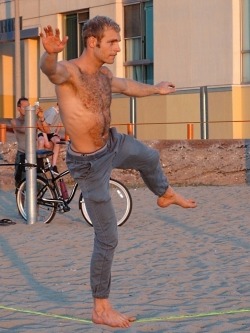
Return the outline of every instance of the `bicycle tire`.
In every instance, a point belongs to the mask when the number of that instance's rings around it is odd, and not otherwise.
[[[119,181],[112,179],[111,178],[109,182],[110,184],[110,191],[112,203],[114,208],[117,219],[117,224],[118,226],[122,226],[128,219],[131,213],[132,209],[132,199],[131,195],[129,191],[125,185]],[[83,196],[80,193],[79,202],[79,207],[84,218],[87,223],[91,226],[93,226],[90,218],[87,211]]]
[[[55,199],[56,197],[54,190],[48,185],[48,182],[41,177],[37,176],[37,217],[36,222],[42,222],[47,224],[52,221],[56,213],[57,209],[57,203],[51,203],[53,202],[45,203],[39,199],[44,198],[51,199]],[[27,221],[26,207],[27,203],[26,196],[26,178],[20,183],[16,193],[16,201],[18,210],[20,215]]]

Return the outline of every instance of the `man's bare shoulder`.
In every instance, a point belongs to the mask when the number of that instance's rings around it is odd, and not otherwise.
[[[108,76],[109,79],[112,79],[113,77],[113,75],[111,71],[108,67],[104,66],[103,65],[100,69],[100,72],[105,75]]]
[[[75,62],[75,59],[71,59],[73,60],[62,60],[58,62],[61,66],[63,66],[67,68],[67,70],[74,71],[78,68]]]
[[[65,84],[74,82],[76,78],[80,76],[79,68],[77,65],[76,61],[75,60],[77,59],[74,59],[70,60],[62,60],[58,62],[58,63],[61,68],[61,72],[64,73],[65,77],[65,80],[62,82],[61,83]],[[67,75],[65,74],[66,72],[67,74]]]

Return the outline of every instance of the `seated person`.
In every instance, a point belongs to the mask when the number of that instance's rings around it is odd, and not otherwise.
[[[38,149],[48,149],[53,151],[52,162],[52,170],[57,173],[58,173],[57,165],[57,161],[60,151],[60,145],[56,143],[60,142],[60,137],[59,133],[62,126],[60,117],[58,103],[57,105],[48,109],[44,112],[44,115],[46,122],[50,127],[50,133],[45,134],[47,133],[39,132],[38,135],[37,143],[38,145]]]
[[[19,163],[25,163],[25,136],[26,132],[25,121],[25,108],[30,105],[28,98],[22,96],[17,103],[17,110],[20,114],[19,117],[15,118],[11,120],[11,124],[18,144],[16,156],[15,161],[15,171],[14,175],[15,179],[15,186],[17,187],[21,180],[25,178],[25,167]],[[50,129],[48,125],[45,120],[43,110],[41,107],[37,107],[36,111],[37,117],[37,128],[41,131],[45,132],[49,132]]]

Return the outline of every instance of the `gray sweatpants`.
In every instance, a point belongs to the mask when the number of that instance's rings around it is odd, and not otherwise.
[[[164,194],[168,186],[168,181],[161,168],[158,151],[150,148],[132,137],[124,134],[117,133],[116,128],[111,128],[108,142],[106,146],[95,153],[83,155],[75,152],[69,147],[66,160],[70,173],[80,187],[85,201],[87,210],[93,224],[95,233],[94,246],[91,262],[90,275],[90,280],[93,298],[108,298],[110,292],[111,274],[111,270],[114,253],[118,240],[117,223],[109,192],[109,181],[111,174],[113,168],[126,169],[134,169],[139,171],[146,185],[155,195],[160,196]]]

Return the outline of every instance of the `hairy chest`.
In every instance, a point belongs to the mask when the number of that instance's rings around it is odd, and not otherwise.
[[[90,110],[93,112],[98,112],[102,111],[103,112],[109,109],[111,102],[111,82],[109,78],[101,73],[99,73],[96,75],[88,75],[80,73],[76,79],[76,87],[75,85],[76,92],[82,103],[85,108]]]

